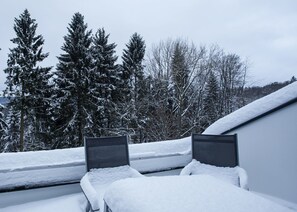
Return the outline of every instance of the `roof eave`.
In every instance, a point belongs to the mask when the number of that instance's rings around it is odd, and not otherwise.
[[[226,134],[237,129],[250,123],[255,121],[272,113],[279,110],[292,104],[297,102],[297,97],[293,99],[270,110],[249,120],[242,123],[236,126],[221,133],[222,134]]]

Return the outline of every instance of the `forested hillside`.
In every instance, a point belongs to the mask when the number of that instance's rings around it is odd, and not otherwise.
[[[42,62],[47,59],[49,53],[43,53],[45,42],[42,35],[36,35],[37,23],[26,9],[14,22],[15,38],[10,39],[14,45],[8,57],[7,67],[4,71],[6,75],[6,88],[2,94],[10,101],[0,106],[0,152],[24,151],[73,147],[82,146],[84,137],[89,136],[129,135],[131,142],[137,143],[173,139],[189,136],[193,132],[200,133],[213,122],[252,101],[270,93],[286,85],[291,82],[275,83],[262,87],[246,87],[246,77],[248,70],[247,63],[234,53],[227,53],[217,45],[209,47],[195,44],[182,39],[169,40],[161,41],[147,49],[144,38],[138,32],[131,35],[121,56],[116,55],[116,44],[109,41],[109,34],[102,27],[93,32],[88,26],[82,14],[78,13],[74,14],[68,27],[56,66],[48,67],[43,67]],[[291,81],[297,80],[293,77]]]
[[[276,91],[277,90],[282,88],[293,82],[297,81],[294,75],[290,80],[283,82],[276,82],[266,85],[262,87],[258,86],[246,87],[244,90],[243,95],[245,99],[245,103],[247,104],[257,99],[267,95]]]

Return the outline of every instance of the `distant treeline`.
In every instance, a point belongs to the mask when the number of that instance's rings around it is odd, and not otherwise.
[[[201,132],[213,122],[261,96],[274,91],[281,83],[267,89],[258,87],[246,88],[247,65],[238,55],[227,53],[217,46],[208,47],[198,46],[185,40],[179,39],[162,41],[155,45],[146,53],[145,40],[137,33],[133,34],[123,50],[120,63],[115,50],[117,44],[108,42],[109,36],[102,27],[93,34],[88,28],[81,13],[75,13],[67,28],[68,34],[64,36],[64,43],[61,49],[62,53],[58,57],[59,62],[56,67],[42,67],[40,63],[48,57],[48,53],[43,52],[44,39],[42,35],[36,35],[37,24],[35,19],[31,18],[29,11],[25,10],[19,17],[15,18],[14,29],[16,37],[10,40],[16,46],[10,50],[5,71],[6,75],[6,88],[3,95],[10,100],[5,104],[0,106],[0,151],[23,151],[62,148],[82,146],[84,136],[90,137],[128,134],[132,142],[137,143],[171,139],[188,136],[193,132]]]
[[[290,80],[283,82],[277,82],[271,83],[267,85],[260,87],[262,86],[259,86],[245,87],[244,92],[243,94],[246,100],[245,103],[247,104],[255,100],[265,96],[278,90],[286,86],[291,83],[296,81],[296,79],[294,75]]]

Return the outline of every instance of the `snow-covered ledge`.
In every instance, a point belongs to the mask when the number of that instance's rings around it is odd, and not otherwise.
[[[79,148],[63,149],[55,150],[30,152],[8,153],[0,153],[0,191],[4,191],[17,189],[51,185],[67,183],[78,182],[85,173],[85,162],[84,147]],[[181,139],[166,141],[129,145],[130,161],[132,167],[143,173],[172,169],[185,166],[187,164],[191,161],[191,141],[190,137]]]

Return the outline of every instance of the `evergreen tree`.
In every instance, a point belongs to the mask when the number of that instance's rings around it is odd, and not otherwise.
[[[108,44],[109,33],[107,36],[104,29],[99,29],[95,35],[93,40],[93,44],[92,51],[95,65],[93,82],[92,87],[92,96],[95,104],[93,119],[93,132],[96,136],[109,135],[113,132],[110,131],[117,126],[119,121],[117,117],[118,117],[118,110],[117,105],[119,96],[118,91],[119,75],[117,66],[115,64],[117,57],[115,53],[116,44],[114,43]]]
[[[10,133],[16,134],[19,136],[13,136],[6,142],[15,143],[11,146],[14,146],[13,151],[20,151],[32,149],[35,146],[44,146],[43,135],[47,135],[49,133],[47,123],[48,115],[47,111],[50,103],[48,98],[51,93],[49,84],[50,72],[51,67],[40,67],[38,64],[42,62],[48,55],[48,53],[42,53],[44,41],[42,35],[36,35],[37,24],[35,19],[32,19],[28,10],[26,10],[17,18],[15,18],[14,30],[17,37],[10,40],[17,46],[10,50],[10,54],[8,55],[7,68],[3,71],[8,75],[6,81],[7,86],[4,93],[10,100],[8,104],[8,109],[11,113],[10,120],[7,121]]]
[[[122,74],[123,84],[121,85],[122,89],[122,93],[125,97],[124,102],[125,103],[122,111],[122,119],[126,120],[126,125],[130,128],[138,129],[140,135],[141,134],[145,120],[145,115],[142,108],[141,109],[142,102],[141,102],[145,94],[145,91],[143,86],[144,82],[144,75],[143,68],[144,68],[143,64],[145,52],[145,42],[139,34],[135,33],[131,37],[129,42],[126,46],[127,49],[124,50],[122,58],[123,62],[122,69]],[[141,141],[141,138],[137,140]]]
[[[5,107],[1,104],[0,105],[0,152],[2,152],[4,148],[4,138],[5,132],[7,129],[7,125],[5,119],[4,114],[3,112]]]
[[[176,122],[176,127],[178,135],[175,136],[180,137],[183,133],[185,128],[184,116],[184,111],[187,106],[187,97],[186,92],[188,88],[189,90],[189,70],[186,63],[185,54],[183,51],[184,46],[179,42],[176,42],[172,58],[171,65],[172,75],[172,79],[174,87],[174,113],[175,111],[177,121]]]
[[[87,31],[87,24],[84,23],[84,17],[79,13],[75,13],[68,28],[68,33],[64,38],[65,41],[61,49],[65,52],[58,57],[59,62],[57,66],[55,82],[56,86],[57,113],[55,119],[57,127],[55,131],[56,135],[57,135],[55,144],[53,148],[63,147],[80,146],[83,144],[83,136],[87,134],[88,130],[91,126],[91,116],[90,87],[92,78],[92,57],[90,49],[92,40],[91,31]]]
[[[176,137],[175,119],[173,111],[173,90],[170,85],[168,80],[161,79],[157,78],[153,78],[149,76],[146,81],[149,85],[147,86],[148,90],[146,97],[146,105],[148,105],[147,112],[145,129],[146,137],[147,141],[155,141],[162,140],[175,139]]]
[[[206,93],[205,98],[203,102],[204,104],[205,124],[205,128],[207,127],[214,122],[219,118],[220,118],[219,107],[219,90],[218,83],[216,77],[212,71],[211,71],[209,76],[208,81],[206,85],[205,92]]]
[[[15,109],[13,104],[8,108],[8,110],[7,114],[5,118],[5,122],[7,123],[7,129],[8,130],[4,131],[3,140],[2,140],[4,143],[4,152],[7,152],[18,151],[19,147],[18,141],[20,137],[19,130],[20,132],[20,114],[19,110]]]

